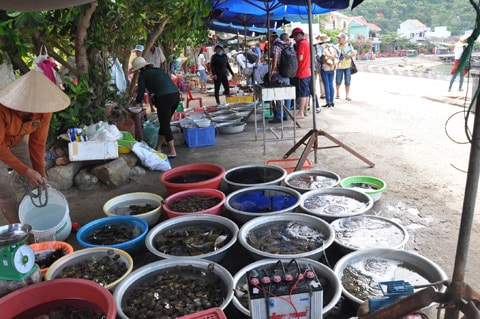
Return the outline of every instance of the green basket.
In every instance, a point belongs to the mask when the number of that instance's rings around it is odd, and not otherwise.
[[[358,190],[363,192],[371,196],[375,201],[379,199],[381,195],[385,190],[387,186],[386,182],[385,182],[379,178],[374,177],[370,176],[351,176],[341,180],[340,185],[343,188],[349,188]]]

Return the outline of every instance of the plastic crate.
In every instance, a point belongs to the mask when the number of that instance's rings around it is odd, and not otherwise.
[[[263,110],[264,108],[264,117],[267,119],[272,119],[274,116],[273,110],[271,108],[270,103],[266,102],[268,103],[264,103]]]
[[[183,132],[187,146],[192,148],[194,147],[209,146],[215,144],[215,126],[212,125],[208,127],[202,128],[183,128]]]
[[[220,308],[212,308],[203,311],[188,315],[176,318],[179,319],[227,319],[227,318],[224,313]]]
[[[283,168],[289,173],[294,171],[297,164],[300,159],[301,158],[289,158],[287,159],[283,159],[265,160],[264,164],[277,166]],[[304,163],[302,167],[302,170],[308,170],[312,168],[312,164],[311,160],[307,158]]]

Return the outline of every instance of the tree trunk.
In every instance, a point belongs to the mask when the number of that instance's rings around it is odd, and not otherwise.
[[[76,34],[75,50],[76,52],[76,63],[78,75],[84,74],[88,74],[89,65],[88,60],[87,49],[84,44],[87,37],[87,31],[90,25],[90,20],[98,5],[98,2],[92,2],[90,8],[86,10],[85,14],[81,14]]]

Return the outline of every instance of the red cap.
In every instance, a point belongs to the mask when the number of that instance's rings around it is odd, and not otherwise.
[[[301,33],[303,34],[304,33],[302,29],[297,27],[298,28],[294,28],[290,37],[291,38],[293,38],[296,34]]]

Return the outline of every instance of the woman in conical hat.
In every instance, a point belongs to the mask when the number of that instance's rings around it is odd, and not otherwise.
[[[46,181],[46,175],[44,162],[45,148],[52,113],[64,109],[70,105],[70,99],[41,72],[32,70],[0,90],[0,207],[9,223],[19,223],[18,205],[11,177],[7,170],[12,169],[32,187],[42,186]],[[24,139],[28,135],[28,142]]]

